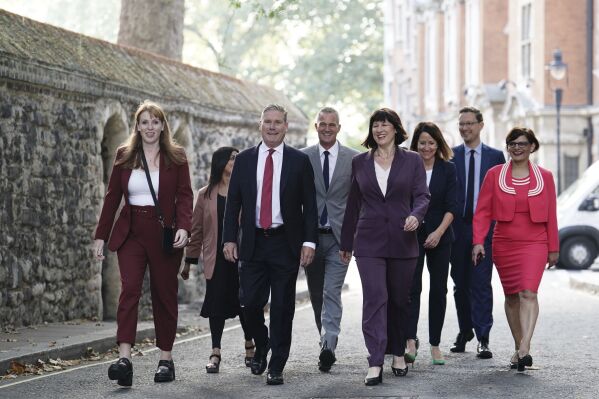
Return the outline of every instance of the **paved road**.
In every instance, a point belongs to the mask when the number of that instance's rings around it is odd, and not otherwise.
[[[276,387],[265,386],[264,377],[253,376],[243,365],[242,332],[235,324],[231,324],[223,339],[223,361],[220,375],[207,375],[204,370],[210,348],[210,340],[206,335],[178,343],[175,349],[177,382],[169,384],[154,384],[152,380],[158,352],[151,352],[134,360],[134,385],[132,389],[120,389],[106,378],[107,364],[99,364],[48,375],[43,378],[17,380],[15,385],[0,384],[0,398],[264,398],[268,397],[287,398],[427,397],[502,398],[506,397],[593,398],[599,397],[599,346],[597,339],[599,328],[599,297],[568,289],[568,271],[553,271],[546,273],[540,291],[541,313],[532,349],[536,369],[521,375],[505,367],[512,352],[511,340],[503,312],[501,288],[495,275],[495,323],[490,342],[495,356],[491,361],[475,359],[475,345],[470,343],[465,354],[448,354],[446,366],[431,366],[427,344],[423,344],[415,365],[404,378],[393,377],[390,371],[390,360],[386,362],[383,384],[375,387],[365,387],[362,382],[366,369],[366,355],[361,332],[361,293],[354,264],[348,276],[350,288],[344,297],[345,311],[337,356],[339,360],[328,375],[317,371],[318,341],[310,305],[299,305],[295,316],[292,352],[285,373],[285,385]],[[453,301],[450,297],[442,343],[445,353],[453,340],[457,327]],[[421,323],[420,336],[425,343],[427,334],[425,323]]]

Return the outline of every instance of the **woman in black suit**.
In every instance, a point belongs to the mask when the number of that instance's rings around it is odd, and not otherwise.
[[[420,296],[422,289],[422,276],[425,254],[430,275],[429,310],[429,342],[431,346],[432,365],[444,365],[445,361],[439,347],[446,307],[447,284],[451,246],[454,237],[451,224],[457,211],[457,181],[455,165],[449,161],[454,154],[447,144],[439,128],[432,122],[421,122],[416,126],[411,143],[410,149],[419,153],[424,162],[427,178],[427,183],[431,196],[429,207],[423,222],[418,230],[419,256],[410,294],[410,312],[405,359],[407,363],[414,363],[417,353],[417,327],[420,309]]]

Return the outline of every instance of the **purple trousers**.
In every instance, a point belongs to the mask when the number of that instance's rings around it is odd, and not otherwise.
[[[361,280],[363,293],[363,307],[362,328],[366,346],[369,353],[368,361],[369,367],[380,366],[384,363],[384,356],[386,352],[398,356],[403,356],[407,337],[406,335],[409,319],[409,296],[417,258],[400,259],[393,258],[356,257],[357,264]]]

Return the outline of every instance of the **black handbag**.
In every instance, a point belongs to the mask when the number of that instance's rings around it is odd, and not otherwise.
[[[162,227],[162,246],[163,250],[167,253],[172,253],[174,248],[173,247],[175,227],[175,220],[172,226],[166,226],[164,222],[164,218],[155,193],[150,176],[146,158],[142,148],[141,153],[142,161],[149,186],[156,209],[158,215],[159,221]]]

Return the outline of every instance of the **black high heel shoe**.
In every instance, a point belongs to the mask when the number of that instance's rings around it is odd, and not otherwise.
[[[372,386],[377,385],[382,382],[383,368],[381,364],[379,374],[377,377],[365,378],[364,383],[367,386]]]
[[[393,374],[396,376],[402,377],[407,375],[408,371],[408,365],[406,365],[406,367],[402,369],[400,368],[394,368],[392,365],[391,367]]]
[[[132,386],[132,380],[133,376],[132,365],[131,361],[127,358],[124,357],[119,359],[114,363],[109,366],[108,372],[108,376],[110,380],[117,380],[117,385],[129,387]]]
[[[525,367],[528,366],[528,367],[532,366],[533,362],[532,356],[528,354],[521,358],[518,356],[517,372],[521,372],[525,371]]]

